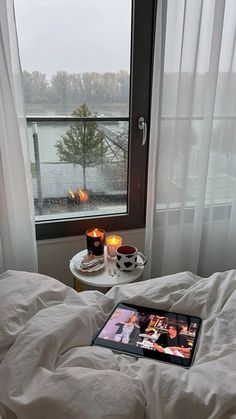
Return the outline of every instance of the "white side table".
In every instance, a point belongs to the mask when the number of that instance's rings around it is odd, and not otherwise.
[[[87,254],[87,249],[84,250],[78,253],[71,259],[69,267],[72,274],[74,278],[74,290],[81,290],[81,286],[77,286],[77,282],[84,284],[90,288],[96,288],[94,289],[103,288],[110,288],[116,285],[118,285],[130,283],[138,279],[142,274],[145,266],[140,266],[136,267],[133,271],[127,272],[119,271],[116,265],[116,259],[111,259],[107,257],[106,247],[105,245],[104,257],[105,263],[105,267],[98,271],[90,273],[82,272],[77,270],[74,265],[74,262]],[[114,272],[114,268],[116,273],[113,277],[108,272]],[[138,261],[142,263],[142,259],[138,257]]]

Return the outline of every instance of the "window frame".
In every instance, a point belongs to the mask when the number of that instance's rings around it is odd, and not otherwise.
[[[145,227],[146,201],[149,133],[151,104],[151,93],[153,61],[155,23],[157,0],[149,0],[145,2],[142,0],[132,0],[132,7],[131,37],[130,90],[129,127],[128,179],[127,180],[127,213],[123,214],[115,214],[100,216],[82,217],[78,218],[73,216],[62,219],[35,221],[36,231],[36,239],[41,240],[71,236],[75,236],[84,234],[86,230],[95,227],[102,228],[107,231],[113,231],[140,228]],[[142,145],[142,137],[143,133],[138,127],[138,117],[143,116],[147,126],[147,140],[145,145]],[[33,117],[27,117],[28,120],[33,120]]]

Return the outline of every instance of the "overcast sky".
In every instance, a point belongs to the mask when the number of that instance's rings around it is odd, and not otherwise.
[[[50,76],[60,70],[77,73],[86,71],[93,72],[118,71],[122,69],[129,71],[130,51],[131,5],[131,0],[15,0],[17,26],[22,67],[28,71],[37,70]]]

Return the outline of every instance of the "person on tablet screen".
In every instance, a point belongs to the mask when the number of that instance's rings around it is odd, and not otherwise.
[[[165,348],[170,348],[171,350],[175,350],[179,351],[184,354],[189,354],[191,350],[191,349],[188,345],[187,339],[179,333],[179,329],[178,324],[174,323],[169,323],[167,324],[167,328],[168,334],[164,333],[160,335],[153,345],[154,349],[160,352],[165,352]]]
[[[135,344],[138,338],[140,332],[140,328],[138,323],[138,319],[136,315],[131,315],[127,322],[120,322],[115,325],[119,326],[116,332],[114,339],[117,342],[121,342],[126,344],[130,343],[131,344]]]

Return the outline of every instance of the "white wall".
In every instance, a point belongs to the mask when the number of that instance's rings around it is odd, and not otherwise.
[[[86,238],[84,234],[83,236],[76,236],[57,239],[43,240],[37,242],[39,266],[39,273],[51,276],[70,286],[73,286],[73,278],[71,272],[70,274],[69,265],[70,259],[78,252],[86,248]],[[129,230],[117,232],[114,232],[122,236],[124,244],[131,244],[137,247],[140,251],[144,251],[145,229],[137,229],[135,230]],[[109,232],[108,235],[113,234]]]

